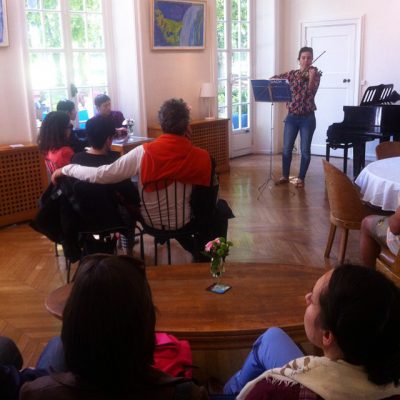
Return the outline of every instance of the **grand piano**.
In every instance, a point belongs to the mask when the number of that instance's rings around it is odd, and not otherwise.
[[[344,120],[340,123],[335,123],[329,126],[327,133],[326,158],[329,162],[330,153],[330,149],[342,148],[345,150],[344,159],[344,172],[346,172],[347,166],[347,149],[353,147],[353,173],[355,179],[365,165],[365,152],[366,142],[379,138],[380,142],[400,139],[400,105],[391,104],[400,100],[400,95],[395,91],[393,91],[393,85],[383,85],[371,86],[366,91],[359,106],[343,106]]]

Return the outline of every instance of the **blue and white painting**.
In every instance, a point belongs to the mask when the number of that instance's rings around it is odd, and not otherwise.
[[[154,0],[153,9],[153,48],[164,49],[183,49],[200,49],[204,48],[205,20],[205,2],[197,2]]]
[[[5,4],[5,0],[0,0],[0,46],[7,46],[8,44],[7,28],[6,9]]]

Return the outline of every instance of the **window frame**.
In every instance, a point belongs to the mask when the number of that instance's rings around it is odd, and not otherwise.
[[[100,0],[101,4],[101,11],[97,12],[89,12],[89,14],[99,14],[102,18],[104,44],[102,48],[91,48],[73,49],[70,19],[71,14],[80,12],[69,11],[69,7],[68,0],[59,0],[60,4],[60,8],[56,12],[60,13],[62,44],[61,48],[39,47],[29,47],[29,38],[27,14],[29,10],[24,0],[23,8],[23,23],[25,24],[26,46],[26,74],[29,78],[27,87],[28,91],[28,101],[34,104],[34,92],[44,90],[48,92],[59,89],[55,87],[34,88],[31,78],[31,64],[30,59],[32,53],[50,54],[56,52],[64,55],[65,80],[66,85],[59,88],[60,91],[65,90],[67,99],[74,100],[78,107],[77,97],[71,97],[71,85],[75,80],[73,68],[73,61],[74,53],[80,52],[85,53],[96,52],[104,54],[105,81],[105,85],[88,84],[76,85],[80,89],[104,88],[109,96],[112,98],[115,91],[115,78],[113,72],[115,70],[114,57],[112,42],[112,22],[111,18],[112,7],[109,1],[105,0]],[[51,111],[52,102],[50,97],[49,102]],[[78,127],[79,123],[77,120],[75,126]],[[36,118],[35,111],[33,113],[35,120]],[[45,12],[42,8],[39,12]],[[81,12],[86,15],[86,11]]]
[[[232,123],[232,134],[246,133],[250,132],[252,125],[253,104],[251,94],[251,83],[253,67],[253,49],[254,23],[252,16],[254,7],[253,0],[248,0],[248,14],[246,20],[232,20],[232,0],[223,0],[225,5],[226,14],[224,20],[218,20],[218,5],[216,5],[216,30],[217,76],[217,85],[219,89],[220,82],[226,82],[226,91],[225,96],[226,102],[223,106],[218,103],[218,95],[217,98],[217,108],[218,116],[223,117],[220,113],[220,109],[226,109],[225,116],[232,119],[233,115],[233,106],[238,105],[238,128],[235,130]],[[237,81],[239,85],[239,103],[233,103],[233,92],[234,78],[232,73],[233,57],[235,53],[240,55],[242,53],[248,53],[248,74],[245,79],[248,81],[248,101],[244,103],[241,100],[241,89],[242,75],[238,76]],[[248,44],[248,48],[233,48],[232,43],[232,26],[235,21],[248,24],[247,36]],[[225,48],[221,50],[218,46],[218,24],[222,22],[225,24]],[[220,79],[218,67],[219,54],[225,54],[226,66],[226,78]],[[241,108],[243,105],[247,105],[248,109],[247,116],[247,126],[242,128]],[[240,32],[239,34],[239,45],[240,43]],[[238,9],[240,9],[240,0],[239,5]]]

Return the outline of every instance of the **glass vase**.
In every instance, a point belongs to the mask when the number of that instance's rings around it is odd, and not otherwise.
[[[211,259],[210,270],[211,274],[214,278],[218,278],[216,284],[219,285],[221,280],[221,278],[225,270],[224,266],[225,262],[222,258],[218,257],[219,258],[213,258]]]
[[[207,288],[207,290],[209,290],[214,293],[221,294],[223,294],[231,288],[231,286],[222,283],[221,280],[223,273],[224,275],[225,269],[225,260],[219,257],[217,258],[212,258],[211,261],[210,266],[210,270],[212,277],[217,278],[217,280],[214,284]]]

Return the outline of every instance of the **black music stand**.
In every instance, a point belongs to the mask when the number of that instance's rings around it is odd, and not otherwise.
[[[273,107],[275,102],[290,102],[292,98],[288,80],[284,79],[273,79],[269,80],[251,80],[255,102],[267,102],[271,103],[270,128],[270,150],[269,154],[270,158],[269,169],[269,174],[266,179],[258,188],[259,194],[257,200],[268,185],[270,181],[274,181],[272,171],[273,138]]]

